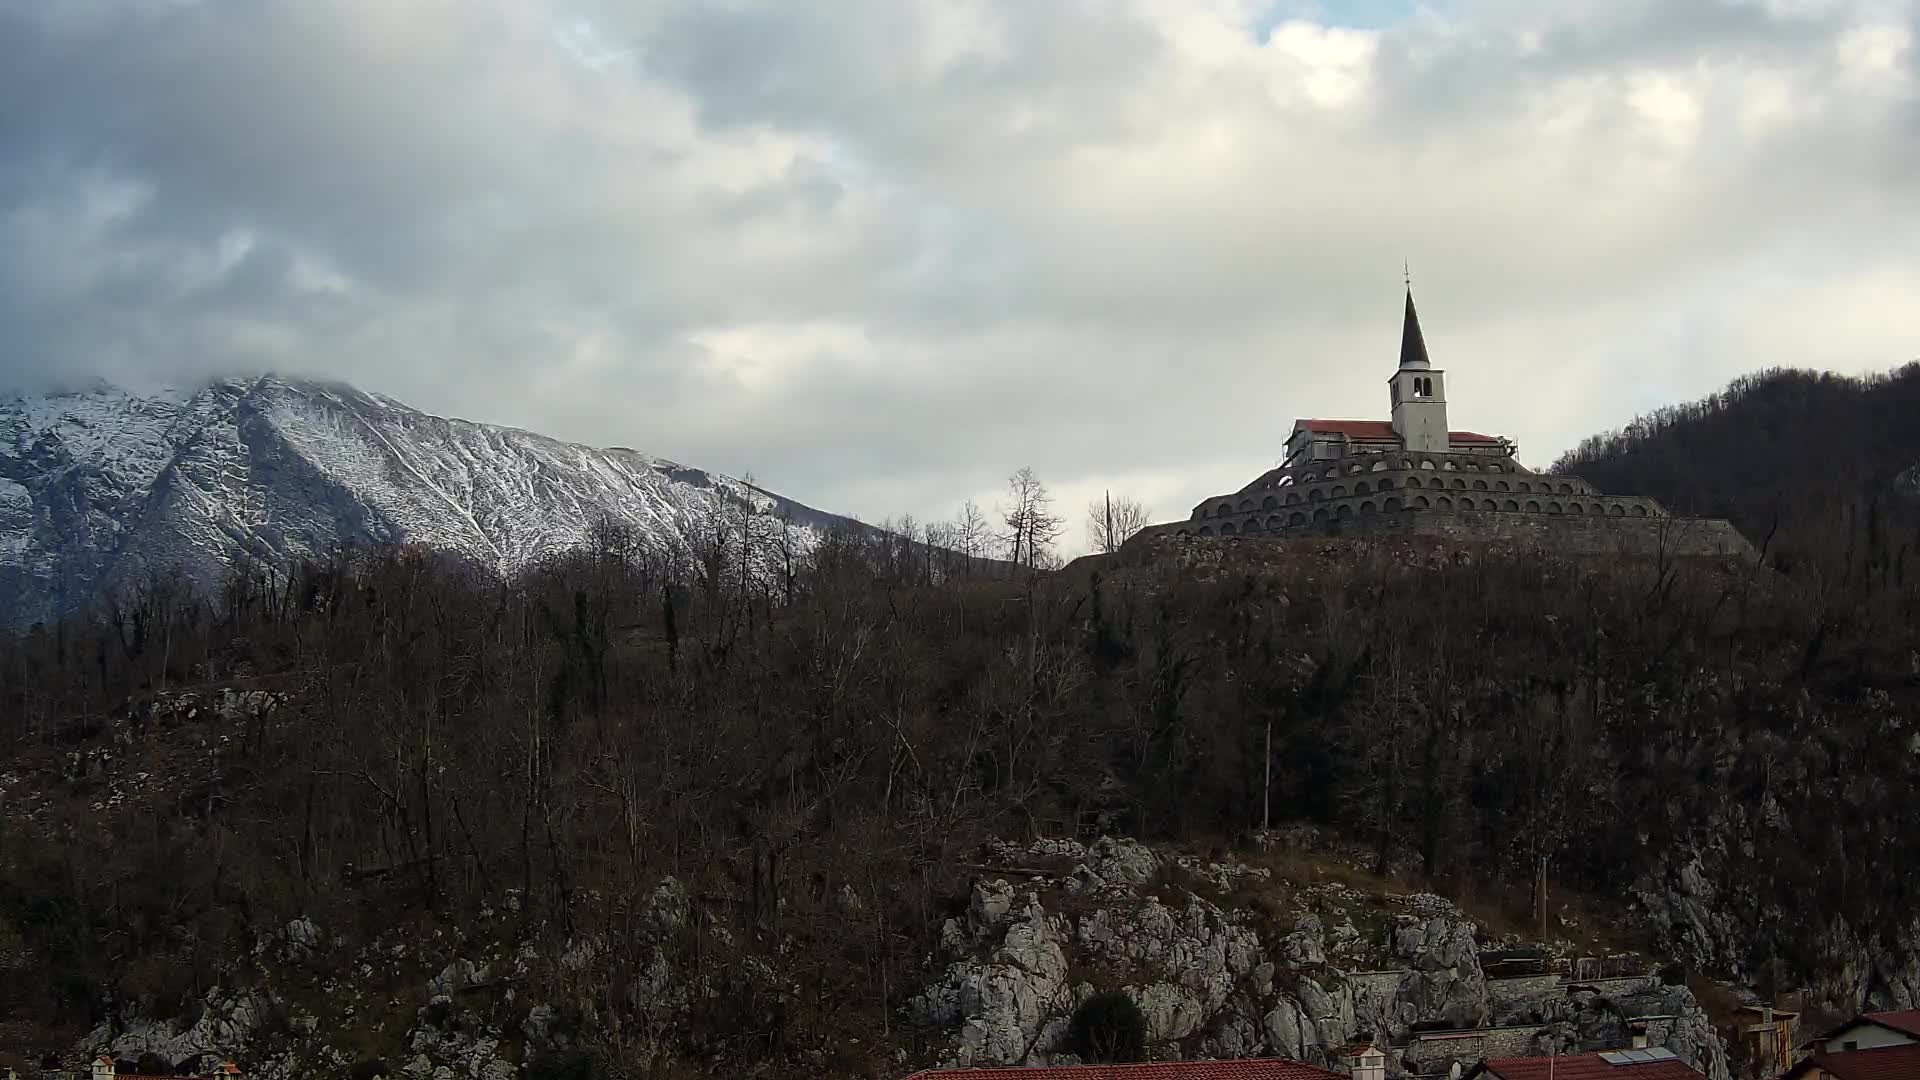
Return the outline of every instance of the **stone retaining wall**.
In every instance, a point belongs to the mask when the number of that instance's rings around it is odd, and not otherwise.
[[[1558,974],[1543,974],[1539,975],[1504,978],[1489,978],[1486,983],[1490,1008],[1496,1020],[1509,1018],[1522,1002],[1539,1000],[1544,997],[1558,993],[1564,985],[1564,978]]]
[[[1657,556],[1758,558],[1751,544],[1727,520],[1702,518],[1585,516],[1405,508],[1334,520],[1323,525],[1253,535],[1280,538],[1299,536],[1426,536],[1458,542],[1497,542],[1574,555],[1645,557]],[[1145,529],[1137,538],[1148,539],[1159,536],[1196,535],[1194,522],[1176,522]]]

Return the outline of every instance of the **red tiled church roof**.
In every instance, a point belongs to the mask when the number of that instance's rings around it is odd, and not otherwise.
[[[1799,1077],[1814,1068],[1837,1080],[1912,1080],[1920,1075],[1920,1043],[1814,1055],[1800,1064],[1789,1075]]]
[[[1348,1080],[1345,1074],[1287,1059],[1248,1059],[1244,1060],[1190,1061],[1122,1065],[1104,1065],[1037,1068],[1004,1068],[931,1070],[913,1074],[908,1080],[1077,1080]]]
[[[1369,439],[1392,439],[1397,437],[1389,421],[1325,419],[1315,418],[1298,421],[1296,427],[1306,429],[1316,433],[1343,434],[1350,438]]]
[[[1604,1059],[1597,1053],[1552,1057],[1545,1056],[1490,1059],[1484,1063],[1484,1074],[1504,1080],[1634,1080],[1701,1080],[1702,1074],[1676,1059],[1615,1064]]]
[[[1330,419],[1313,418],[1296,421],[1296,429],[1302,428],[1316,433],[1342,434],[1351,439],[1390,440],[1397,438],[1390,421]],[[1465,431],[1449,431],[1449,440],[1453,443],[1476,443],[1496,445],[1500,442],[1498,438],[1478,433]]]

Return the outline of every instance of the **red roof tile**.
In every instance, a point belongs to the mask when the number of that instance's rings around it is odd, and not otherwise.
[[[1700,1080],[1701,1073],[1675,1059],[1614,1065],[1596,1053],[1554,1057],[1547,1056],[1492,1059],[1485,1062],[1486,1073],[1504,1080],[1631,1080]]]
[[[1342,434],[1351,439],[1374,440],[1391,440],[1396,438],[1391,421],[1327,419],[1313,418],[1296,421],[1296,428],[1324,434]],[[1497,437],[1466,431],[1449,431],[1449,440],[1453,443],[1497,445],[1500,441]]]
[[[1795,1069],[1794,1075],[1801,1075],[1807,1070],[1803,1067],[1810,1064],[1836,1080],[1913,1080],[1920,1075],[1920,1043],[1816,1055]]]
[[[1864,1018],[1901,1032],[1920,1038],[1920,1009],[1869,1013],[1864,1014]]]
[[[915,1074],[907,1080],[1071,1080],[1348,1080],[1346,1074],[1287,1059],[1247,1059],[1241,1060],[1197,1061],[1040,1068],[1007,1068],[930,1070]]]
[[[1317,433],[1344,434],[1350,438],[1391,439],[1396,437],[1390,421],[1322,419],[1315,418],[1297,421],[1296,428],[1303,428]]]

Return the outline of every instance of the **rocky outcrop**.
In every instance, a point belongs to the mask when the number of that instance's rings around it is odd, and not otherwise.
[[[172,1064],[214,1062],[231,1056],[251,1044],[269,1009],[271,1003],[252,993],[231,993],[215,987],[204,996],[199,1017],[191,1024],[183,1027],[169,1022],[135,1017],[120,1024],[102,1024],[89,1033],[83,1044],[89,1055],[109,1055],[116,1058],[135,1059],[152,1054]]]
[[[940,980],[912,1001],[909,1008],[922,1022],[961,1029],[953,1055],[959,1064],[1019,1062],[1055,1051],[1055,1046],[1040,1047],[1042,1028],[1069,1005],[1071,997],[1067,984],[1067,923],[1063,917],[1048,914],[1031,892],[1016,905],[1012,888],[1002,879],[976,884],[965,919],[949,920],[942,939],[953,953],[984,947],[985,956],[968,956],[951,965]]]
[[[1284,926],[1267,915],[1222,907],[1216,897],[1259,875],[1245,867],[1163,858],[1129,841],[1103,840],[1084,849],[1060,840],[991,852],[998,863],[1029,867],[1050,860],[1059,873],[1037,876],[1017,887],[1001,876],[976,881],[967,909],[942,929],[950,965],[908,1008],[914,1018],[953,1033],[945,1063],[964,1066],[1061,1064],[1076,1061],[1066,1040],[1072,1009],[1097,989],[1121,988],[1141,1008],[1153,1054],[1160,1057],[1282,1056],[1337,1066],[1339,1050],[1361,1033],[1405,1049],[1421,1029],[1517,1025],[1504,1038],[1564,1052],[1627,1046],[1629,1017],[1651,1017],[1660,1042],[1716,1080],[1727,1080],[1724,1048],[1686,986],[1665,986],[1654,976],[1577,985],[1558,978],[1490,981],[1480,961],[1480,931],[1449,901],[1425,894],[1396,898],[1390,914],[1364,931],[1353,922],[1361,898],[1336,886],[1317,887],[1318,909],[1296,911]],[[1185,884],[1174,887],[1166,877],[1169,865],[1188,872]],[[1341,956],[1371,966],[1346,969],[1332,960]],[[1389,1066],[1399,1076],[1408,1062],[1397,1056]]]

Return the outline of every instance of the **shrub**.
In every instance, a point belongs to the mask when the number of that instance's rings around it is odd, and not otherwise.
[[[376,1058],[369,1058],[358,1061],[349,1072],[350,1080],[375,1080],[389,1075],[389,1071],[384,1062]]]
[[[572,1051],[541,1055],[526,1064],[523,1069],[523,1076],[530,1080],[598,1080],[601,1074],[593,1058],[584,1052]]]
[[[1147,1030],[1146,1018],[1130,997],[1121,991],[1104,991],[1091,996],[1075,1011],[1070,1023],[1071,1041],[1080,1057],[1090,1063],[1108,1064],[1138,1062],[1144,1059]]]

